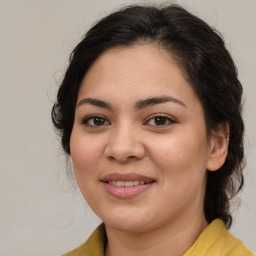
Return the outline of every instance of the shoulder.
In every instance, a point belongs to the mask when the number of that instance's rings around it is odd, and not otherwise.
[[[91,235],[87,240],[87,241],[82,244],[78,247],[71,251],[61,256],[87,256],[85,255],[92,256],[104,256],[104,250],[106,242],[106,235],[105,228],[104,224],[101,224]]]
[[[255,256],[250,250],[246,248],[242,241],[234,237],[226,228],[222,220],[215,220],[206,228],[193,245],[184,256],[197,256],[201,255],[214,256]]]

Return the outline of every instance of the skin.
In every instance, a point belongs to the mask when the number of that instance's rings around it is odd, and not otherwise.
[[[93,210],[105,222],[108,239],[105,255],[163,255],[181,255],[185,253],[208,224],[205,218],[203,209],[206,179],[206,170],[213,171],[218,169],[224,162],[226,157],[228,142],[224,135],[214,133],[209,139],[207,135],[203,109],[191,86],[184,78],[181,70],[174,60],[166,51],[151,45],[146,44],[129,47],[115,47],[105,52],[95,61],[86,74],[79,90],[74,124],[70,142],[71,154],[78,185],[85,199]],[[134,173],[153,178],[155,183],[144,191],[129,199],[122,199],[114,197],[107,192],[101,180],[105,176],[112,173]],[[138,102],[153,97],[171,97],[170,101],[147,106],[137,109]],[[88,98],[103,101],[112,107],[98,106],[87,100]],[[155,117],[160,115],[160,126]],[[92,116],[101,116],[98,121]]]

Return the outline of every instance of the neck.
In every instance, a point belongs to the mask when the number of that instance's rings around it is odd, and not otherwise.
[[[208,224],[204,217],[204,216],[197,215],[196,217],[189,219],[186,223],[184,220],[162,225],[162,227],[149,231],[138,233],[129,233],[117,230],[107,226],[106,227],[108,242],[105,253],[105,256],[126,256],[130,255],[137,256],[145,256],[143,255],[151,256],[156,255],[167,256],[180,256],[184,254],[192,245]]]

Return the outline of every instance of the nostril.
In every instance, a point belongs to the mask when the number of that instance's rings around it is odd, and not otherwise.
[[[112,156],[107,157],[111,160],[112,160],[116,159]]]
[[[134,143],[118,143],[118,141],[113,140],[118,138],[114,138],[114,139],[110,141],[105,149],[105,155],[109,160],[114,161],[126,162],[127,161],[134,161],[134,160],[143,158],[144,154],[144,148],[142,144],[137,141],[134,140]]]
[[[137,157],[132,155],[127,157],[116,156],[116,157],[111,155],[107,157],[109,158],[108,159],[111,161],[115,161],[113,160],[121,162],[127,162],[127,161],[136,159]]]
[[[137,157],[134,156],[129,156],[128,159],[133,159]]]

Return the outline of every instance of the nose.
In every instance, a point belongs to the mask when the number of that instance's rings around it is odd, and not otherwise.
[[[105,153],[108,159],[114,161],[120,162],[121,163],[125,163],[129,161],[138,160],[143,158],[145,154],[145,149],[142,142],[142,137],[140,133],[134,128],[128,126],[128,125],[118,126],[117,128],[112,130],[110,135],[109,138],[108,143],[105,149]]]

